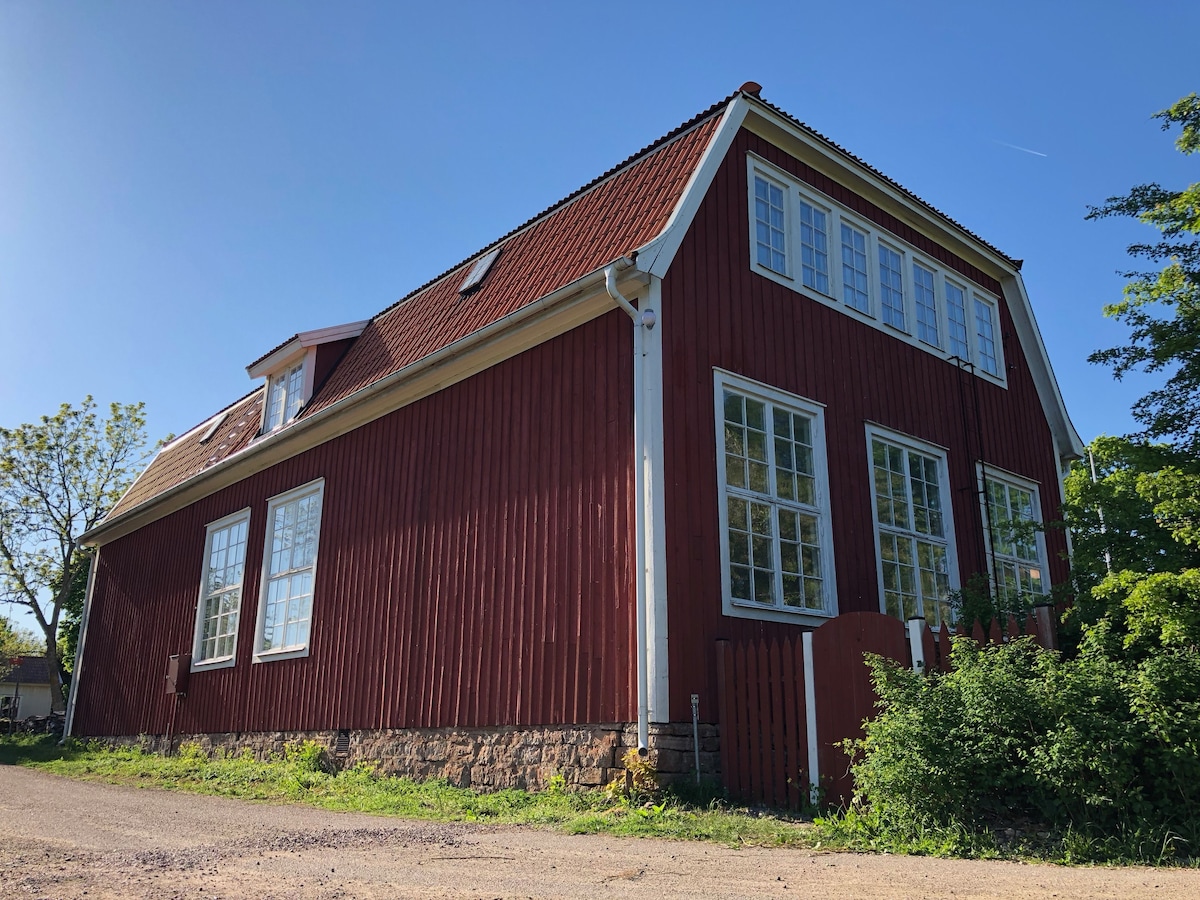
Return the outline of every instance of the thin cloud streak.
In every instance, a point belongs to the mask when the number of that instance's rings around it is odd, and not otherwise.
[[[1002,141],[993,139],[994,142],[1002,146],[1040,157],[1048,158],[1048,154]]]

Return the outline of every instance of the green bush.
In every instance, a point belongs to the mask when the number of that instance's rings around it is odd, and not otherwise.
[[[1089,846],[1097,857],[1154,861],[1178,851],[1188,852],[1200,835],[1200,658],[1194,650],[1171,650],[1138,662],[1114,660],[1097,651],[1067,661],[1026,639],[982,649],[969,639],[954,640],[952,673],[923,676],[876,658],[870,661],[881,703],[879,716],[866,724],[865,739],[851,743],[856,790],[855,806],[832,825],[867,843],[905,849],[987,850],[1014,832],[1060,843],[1060,852],[1078,858]]]

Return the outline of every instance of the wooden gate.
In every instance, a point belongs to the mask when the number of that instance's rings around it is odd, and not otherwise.
[[[717,643],[718,709],[720,722],[722,771],[729,794],[748,802],[797,810],[810,800],[812,788],[819,784],[828,802],[849,802],[852,786],[848,770],[849,761],[837,744],[847,738],[862,737],[862,720],[873,714],[876,700],[863,654],[870,652],[910,665],[905,624],[881,613],[863,612],[841,615],[811,632],[781,639]]]

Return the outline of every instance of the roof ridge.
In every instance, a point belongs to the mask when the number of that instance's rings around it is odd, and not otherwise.
[[[642,148],[565,197],[547,207],[522,223],[410,291],[370,318],[372,323],[454,273],[468,263],[549,217],[639,162],[695,129],[724,108],[742,92],[736,91],[681,124],[666,134]]]

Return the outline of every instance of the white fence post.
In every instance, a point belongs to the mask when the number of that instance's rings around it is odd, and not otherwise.
[[[820,798],[820,782],[816,711],[816,700],[813,656],[813,632],[803,632],[802,639],[804,658],[804,675],[806,726],[808,742],[809,799],[811,804],[816,805]]]
[[[922,674],[926,672],[927,664],[924,653],[923,632],[925,625],[925,618],[915,617],[907,620],[907,626],[913,670]]]

